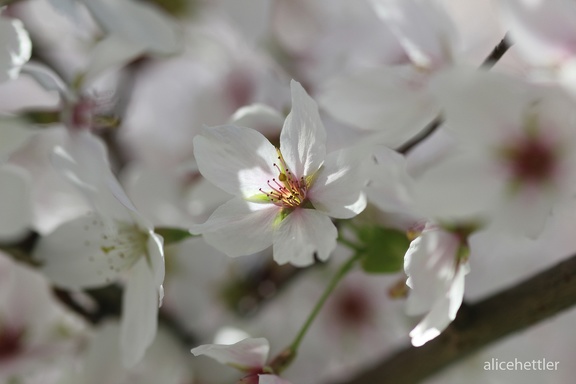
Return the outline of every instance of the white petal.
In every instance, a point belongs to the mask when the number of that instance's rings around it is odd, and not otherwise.
[[[273,239],[272,233],[274,224],[280,208],[272,204],[260,204],[248,202],[240,198],[235,198],[220,206],[200,228],[206,242],[231,257],[247,255],[260,251],[272,245]]]
[[[455,235],[438,229],[425,229],[421,235],[412,242],[405,256],[404,268],[408,277],[407,285],[411,288],[407,302],[406,311],[409,315],[421,314],[431,309],[440,298],[445,296],[456,273],[455,266],[458,249],[461,243]]]
[[[456,45],[457,31],[446,11],[433,0],[372,0],[378,15],[382,18],[397,37],[399,41],[414,64],[421,67],[433,68],[451,63]]]
[[[122,360],[125,367],[130,368],[137,364],[144,356],[147,349],[151,344],[156,336],[159,301],[158,299],[157,284],[145,258],[141,258],[132,268],[124,290],[121,326],[120,344],[122,356]]]
[[[463,299],[464,289],[464,277],[468,270],[467,267],[460,266],[458,271],[445,295],[434,302],[432,309],[425,317],[410,333],[411,341],[414,346],[418,347],[423,345],[436,337],[455,319],[457,312],[461,305]]]
[[[164,295],[163,285],[165,274],[165,267],[164,256],[163,241],[162,237],[152,232],[151,231],[147,243],[147,252],[148,260],[156,286],[158,287],[159,306],[161,306]]]
[[[413,194],[414,187],[412,178],[408,175],[406,159],[398,153],[385,147],[379,148],[378,159],[378,164],[373,165],[370,171],[370,182],[366,190],[367,198],[385,212],[398,213],[418,217],[419,215],[415,212]]]
[[[320,94],[319,101],[322,107],[337,119],[353,126],[365,129],[378,131],[378,142],[391,147],[399,146],[417,133],[438,115],[440,109],[433,97],[427,89],[428,77],[411,67],[406,66],[376,69],[362,72],[346,77],[340,77],[329,83]],[[371,138],[372,144],[376,140]]]
[[[88,84],[95,79],[101,74],[110,69],[117,69],[135,59],[145,52],[146,46],[142,43],[137,43],[129,42],[115,35],[110,35],[98,42],[92,51],[90,60],[84,76],[83,83]]]
[[[260,368],[264,366],[269,352],[269,342],[264,338],[248,338],[231,345],[220,345],[214,344],[202,345],[191,350],[192,354],[196,356],[204,355],[212,358],[223,364],[227,364],[244,370],[248,370],[254,368]]]
[[[326,261],[336,246],[337,230],[329,217],[322,213],[312,209],[296,209],[285,218],[274,232],[274,238],[273,255],[276,262],[281,265],[288,263],[300,267],[308,266],[314,263],[314,255],[316,254],[319,260]]]
[[[258,384],[291,384],[290,382],[275,375],[267,374],[259,374],[259,379]]]
[[[0,239],[7,240],[13,240],[25,234],[26,230],[31,227],[32,221],[32,199],[30,186],[31,182],[29,175],[22,169],[15,166],[7,165],[2,165],[0,168]]]
[[[131,0],[82,0],[99,24],[108,32],[139,46],[145,45],[147,51],[155,54],[166,55],[176,53],[180,48],[180,38],[177,25],[173,19],[157,8],[147,4]]]
[[[121,382],[126,372],[120,363],[121,359],[118,342],[120,335],[120,331],[119,326],[115,323],[107,322],[98,329],[88,345],[84,359],[85,363],[81,382],[88,384],[95,384]]]
[[[504,192],[505,186],[505,176],[490,157],[490,154],[468,152],[452,155],[442,160],[415,181],[415,190],[414,197],[416,205],[426,215],[433,218],[448,219],[469,219],[479,215],[486,215],[497,204]]]
[[[241,108],[236,111],[231,118],[230,123],[241,126],[250,127],[257,130],[265,135],[278,135],[284,122],[283,116],[275,109],[264,104],[253,104]]]
[[[9,79],[15,79],[18,75],[22,66],[30,59],[32,48],[31,42],[28,34],[24,28],[20,20],[6,18],[0,16],[0,83]]]
[[[568,57],[573,57],[576,53],[576,49],[574,45],[574,36],[576,36],[576,26],[573,22],[576,18],[576,6],[571,0],[502,0],[497,3],[501,6],[504,24],[509,30],[510,36],[515,46],[523,56],[534,65],[557,65]]]
[[[331,217],[345,219],[353,217],[363,211],[366,205],[366,198],[362,191],[367,183],[368,177],[367,158],[371,153],[364,147],[341,150],[330,153],[327,157],[325,163],[319,171],[307,196],[317,210],[325,213]]]
[[[23,145],[34,133],[28,124],[24,121],[11,118],[0,118],[0,161],[4,160]]]
[[[494,207],[492,214],[494,218],[493,226],[503,233],[526,236],[533,238],[537,238],[542,232],[556,202],[555,196],[548,194],[545,188],[527,188],[524,190],[520,190],[515,193],[504,196],[500,204]]]
[[[292,101],[292,109],[285,121],[280,137],[280,149],[288,167],[292,173],[298,177],[309,176],[318,170],[324,161],[326,154],[326,133],[322,122],[320,119],[316,102],[310,97],[299,83],[293,80],[291,83]]]
[[[444,72],[433,79],[430,86],[434,93],[439,99],[444,109],[445,124],[442,126],[456,135],[461,140],[468,145],[493,147],[524,129],[525,115],[530,104],[538,100],[537,88],[528,85],[514,78],[501,74],[470,69],[458,69]]]
[[[208,180],[228,193],[250,197],[261,193],[258,188],[267,188],[267,181],[278,176],[278,172],[273,164],[278,162],[278,156],[276,148],[260,133],[252,129],[234,126],[218,126],[220,127],[204,128],[201,133],[194,138],[194,147],[195,157],[200,171]]]
[[[48,235],[40,238],[34,252],[34,258],[42,262],[41,270],[57,285],[71,289],[78,289],[102,286],[109,284],[117,278],[119,274],[129,268],[135,260],[132,256],[109,250],[113,238],[97,215],[88,215],[65,223]]]
[[[102,215],[104,219],[111,218],[128,221],[136,219],[145,227],[151,227],[140,215],[111,171],[106,147],[100,139],[88,132],[74,132],[70,135],[68,143],[63,147],[56,147],[52,159],[54,167],[70,182],[80,190],[98,213]]]

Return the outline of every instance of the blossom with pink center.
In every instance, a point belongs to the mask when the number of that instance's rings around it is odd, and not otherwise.
[[[290,384],[290,383],[274,374],[269,367],[266,367],[266,362],[270,348],[268,340],[264,338],[246,338],[232,345],[214,344],[202,345],[192,349],[191,352],[196,356],[207,356],[212,358],[223,364],[229,365],[242,371],[248,373],[245,377],[239,380],[237,384]]]
[[[488,221],[505,231],[534,236],[540,233],[553,206],[571,198],[576,190],[576,153],[573,148],[576,144],[576,119],[573,100],[559,89],[532,86],[506,76],[492,73],[460,71],[440,78],[437,84],[445,106],[446,129],[457,138],[458,148],[418,178],[415,199],[427,216],[436,219],[468,219],[475,217]]]
[[[238,256],[252,254],[273,245],[274,259],[280,264],[291,263],[298,266],[306,266],[314,263],[314,255],[325,261],[336,246],[337,230],[329,217],[346,219],[355,216],[364,209],[366,202],[362,189],[365,184],[364,160],[368,152],[357,148],[346,149],[326,154],[326,134],[318,113],[317,106],[298,82],[291,83],[292,95],[292,110],[286,119],[280,137],[280,148],[276,148],[260,133],[251,129],[230,125],[204,129],[194,140],[194,150],[199,169],[203,176],[222,189],[237,196],[218,208],[207,221],[192,230],[202,233],[208,243],[230,256]]]

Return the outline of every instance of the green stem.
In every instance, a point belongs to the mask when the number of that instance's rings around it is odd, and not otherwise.
[[[337,240],[339,242],[343,245],[356,252],[359,253],[365,250],[359,245],[358,245],[351,241],[343,237],[339,236]]]
[[[270,365],[275,372],[278,373],[287,368],[295,356],[300,345],[304,337],[317,316],[325,303],[338,284],[347,273],[351,270],[354,265],[361,257],[361,253],[358,252],[342,265],[335,275],[332,278],[319,300],[314,307],[312,311],[289,347],[284,350]]]

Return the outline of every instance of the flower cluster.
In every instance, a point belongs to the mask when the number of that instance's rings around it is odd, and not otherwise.
[[[277,384],[343,381],[368,364],[373,356],[384,356],[404,344],[419,347],[436,339],[456,318],[463,303],[494,292],[576,250],[572,227],[576,213],[576,4],[571,0],[498,0],[494,7],[470,1],[461,3],[430,0],[296,0],[260,0],[203,2],[151,0],[38,0],[7,2],[0,11],[0,383],[201,383]],[[243,372],[225,371],[201,358],[189,360],[192,350]],[[240,328],[263,337],[251,338]],[[326,316],[317,317],[326,303]]]

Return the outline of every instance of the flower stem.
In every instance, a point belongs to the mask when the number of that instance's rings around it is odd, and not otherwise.
[[[339,236],[337,240],[339,242],[343,245],[356,252],[359,253],[365,250],[359,245],[341,236]]]
[[[288,367],[296,355],[299,347],[304,337],[325,303],[335,288],[345,275],[352,269],[354,265],[360,258],[362,254],[359,251],[344,263],[332,278],[325,290],[291,344],[276,358],[269,364],[275,373],[279,373]]]

